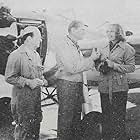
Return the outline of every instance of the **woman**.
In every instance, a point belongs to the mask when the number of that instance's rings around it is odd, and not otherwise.
[[[124,33],[122,27],[118,24],[110,24],[107,30],[107,36],[109,41],[108,45],[102,48],[101,53],[101,58],[102,64],[97,65],[97,68],[100,72],[99,86],[98,89],[100,93],[101,101],[102,112],[104,117],[103,130],[103,140],[126,140],[125,125],[126,106],[127,100],[128,86],[127,77],[127,73],[134,72],[135,68],[135,51],[126,41],[124,37]]]

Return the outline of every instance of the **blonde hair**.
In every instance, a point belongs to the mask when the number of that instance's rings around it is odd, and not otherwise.
[[[110,24],[109,27],[115,27],[116,31],[116,39],[121,41],[125,41],[126,39],[125,40],[125,36],[122,26],[119,24]]]

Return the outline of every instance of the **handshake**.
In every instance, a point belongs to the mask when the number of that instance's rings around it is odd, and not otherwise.
[[[28,86],[32,89],[36,88],[37,87],[43,86],[47,86],[48,84],[47,80],[44,79],[42,80],[38,78],[34,78],[36,79],[26,79],[26,81],[25,81],[27,86]]]

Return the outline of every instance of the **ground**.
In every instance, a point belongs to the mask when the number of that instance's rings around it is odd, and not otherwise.
[[[132,138],[132,140],[140,140],[140,90],[138,87],[137,89],[133,89],[129,91],[128,97],[127,108],[127,114],[126,118],[127,120],[126,124],[127,128],[127,132],[128,136]],[[58,105],[56,104],[54,105],[49,106],[45,107],[42,107],[43,113],[43,120],[41,124],[41,130],[40,137],[41,135],[41,140],[47,140],[51,139],[56,138],[57,134],[56,129],[57,131],[57,117]],[[100,100],[98,91],[96,89],[92,89],[89,91],[91,103],[91,106],[90,111],[101,111],[100,104]],[[9,98],[11,95],[11,85],[7,84],[4,80],[4,76],[0,76],[0,97],[8,96]],[[13,140],[12,134],[13,136],[12,130],[15,128],[12,126],[8,127],[7,127],[0,129],[0,140],[9,140]],[[45,100],[47,101],[43,101],[42,104],[50,103],[52,101],[50,100]],[[42,98],[46,97],[44,96],[46,95],[42,95]],[[51,88],[48,90],[52,90]],[[5,136],[5,139],[4,138]]]

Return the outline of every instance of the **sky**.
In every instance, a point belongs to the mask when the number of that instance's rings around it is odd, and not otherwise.
[[[140,22],[140,14],[138,14],[140,10],[140,0],[0,0],[1,1],[5,3],[11,8],[13,13],[18,16],[27,13],[27,11],[31,11],[35,13],[42,11],[44,9],[46,9],[46,13],[49,15],[56,15],[64,19],[65,20],[79,19],[89,25],[92,29],[96,29],[101,27],[105,24],[109,22],[114,23],[114,22],[122,24],[124,27],[136,32],[140,31],[140,26],[139,28]]]
[[[85,21],[90,22],[92,21],[93,23],[98,24],[107,19],[111,18],[115,16],[120,16],[123,9],[125,0],[4,0],[2,1],[6,1],[11,8],[15,11],[31,11],[46,8],[48,13],[57,13],[61,12],[65,15],[65,14],[69,16],[71,18],[75,16],[76,18],[80,18]],[[62,12],[64,11],[66,11],[67,12]],[[70,12],[71,10],[71,14]]]

